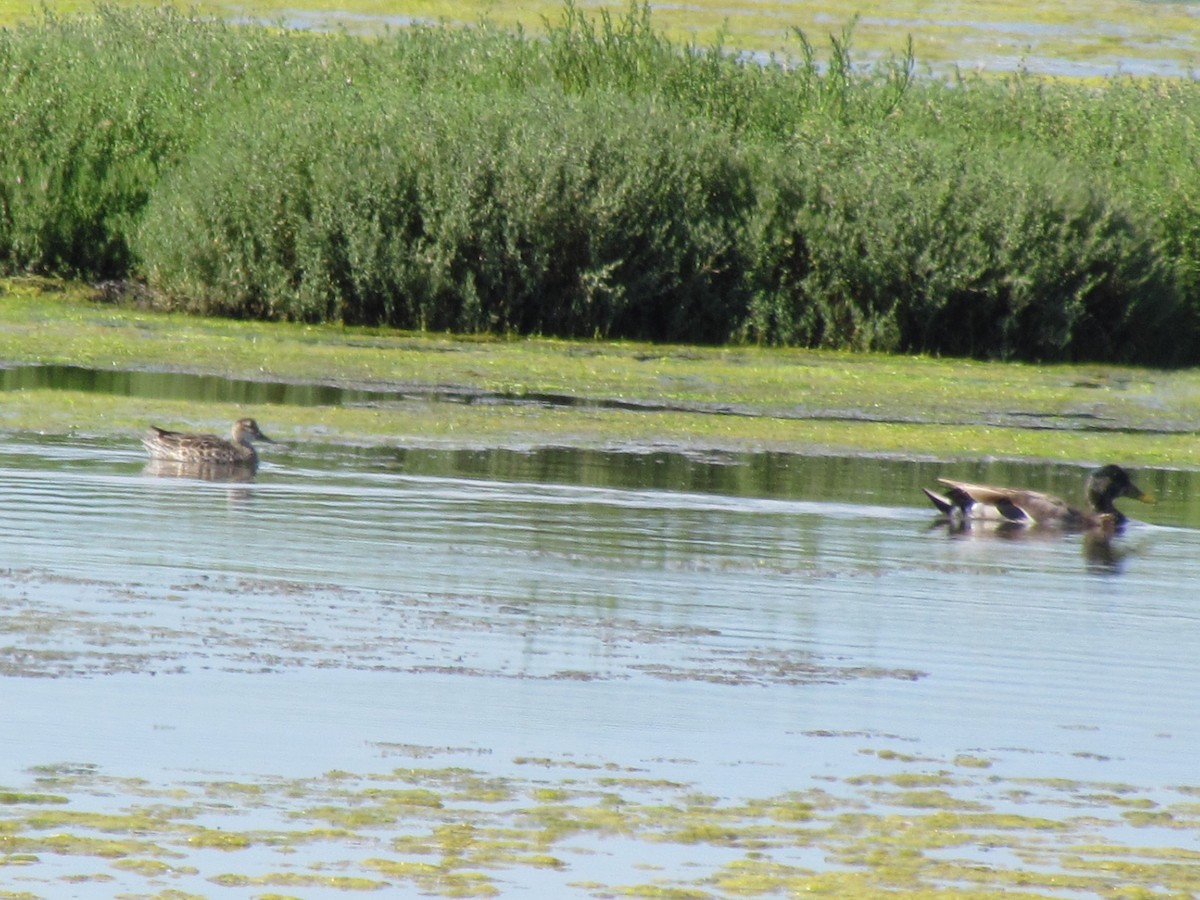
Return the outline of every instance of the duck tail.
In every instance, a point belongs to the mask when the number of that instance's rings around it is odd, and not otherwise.
[[[922,489],[933,505],[944,515],[950,515],[954,513],[956,506],[951,499],[926,488]]]

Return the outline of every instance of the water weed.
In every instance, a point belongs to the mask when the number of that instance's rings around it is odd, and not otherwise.
[[[615,793],[576,771],[541,773],[536,781],[509,776],[503,798],[458,799],[481,774],[465,769],[408,768],[385,772],[287,779],[262,777],[258,832],[219,831],[239,840],[211,844],[197,839],[216,830],[189,822],[200,814],[225,827],[237,827],[238,805],[214,806],[205,799],[220,796],[220,786],[202,782],[153,786],[138,780],[84,774],[68,786],[71,806],[101,805],[118,817],[135,808],[137,822],[104,842],[75,834],[85,826],[65,820],[53,836],[20,805],[3,808],[8,846],[36,849],[17,861],[25,883],[40,890],[62,885],[51,859],[67,857],[94,862],[95,878],[127,885],[167,887],[170,896],[222,887],[353,892],[413,888],[433,897],[492,896],[523,880],[573,896],[760,897],[811,892],[842,898],[887,893],[900,897],[942,897],[1059,897],[1066,890],[1111,897],[1189,895],[1197,889],[1196,854],[1174,833],[1142,840],[1128,829],[1119,809],[1094,798],[1095,784],[1081,782],[1063,793],[1014,777],[964,775],[949,792],[929,792],[914,803],[910,792],[858,788],[871,777],[840,777],[799,775],[800,788],[783,795],[695,800],[693,785],[660,781],[652,790]],[[320,838],[298,828],[312,808],[377,806],[388,813]],[[433,807],[391,807],[386,786],[396,783],[421,783],[445,801]],[[1131,789],[1194,828],[1185,798],[1190,785],[1166,790]],[[994,800],[995,793],[1017,783],[1030,790],[1016,801]],[[669,846],[680,863],[668,868],[650,863]],[[591,879],[597,854],[604,860],[604,881]],[[916,767],[901,774],[916,778],[924,773]]]

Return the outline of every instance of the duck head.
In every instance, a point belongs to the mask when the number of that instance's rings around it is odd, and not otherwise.
[[[257,440],[269,443],[275,442],[262,433],[254,418],[243,418],[234,423],[232,436],[235,443],[247,444],[252,440]]]
[[[1117,513],[1113,502],[1118,498],[1127,497],[1147,503],[1155,503],[1155,498],[1151,494],[1141,491],[1134,483],[1126,470],[1116,465],[1110,464],[1095,470],[1089,474],[1086,485],[1086,495],[1093,509],[1102,514]]]

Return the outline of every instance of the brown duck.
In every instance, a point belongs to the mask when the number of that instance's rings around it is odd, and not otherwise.
[[[143,436],[142,441],[151,459],[195,464],[257,466],[257,454],[251,441],[257,440],[274,443],[260,431],[255,419],[243,418],[234,423],[228,440],[212,434],[187,433],[170,431],[154,426]]]
[[[1117,498],[1128,497],[1152,504],[1155,497],[1141,491],[1133,482],[1128,472],[1119,466],[1110,464],[1092,471],[1087,477],[1085,491],[1089,508],[1081,512],[1054,495],[1024,489],[987,486],[938,478],[947,488],[943,495],[924,488],[925,493],[938,510],[953,521],[966,522],[977,518],[1023,525],[1059,528],[1066,530],[1099,530],[1110,533],[1121,528],[1128,519],[1113,504]]]

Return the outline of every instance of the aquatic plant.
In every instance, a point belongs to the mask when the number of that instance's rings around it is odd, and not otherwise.
[[[141,779],[87,773],[54,777],[71,807],[101,804],[108,812],[104,840],[89,836],[90,823],[67,810],[49,813],[17,803],[0,807],[7,866],[19,866],[27,883],[54,885],[55,857],[94,863],[93,879],[120,889],[158,883],[172,886],[160,896],[197,896],[214,886],[258,889],[368,891],[410,889],[435,897],[496,896],[512,885],[573,896],[704,897],[765,897],[811,893],[839,897],[1059,897],[1065,891],[1104,897],[1192,896],[1200,886],[1199,854],[1182,839],[1197,826],[1193,784],[1161,789],[1125,786],[1124,793],[1154,809],[1152,817],[1130,819],[1104,783],[962,774],[950,790],[916,792],[877,787],[893,781],[878,772],[856,777],[802,776],[803,788],[778,795],[727,799],[697,796],[693,785],[656,779],[613,792],[566,760],[546,760],[535,777],[508,776],[502,797],[470,796],[482,773],[467,769],[407,767],[390,772],[261,779],[255,830],[239,830],[242,792],[215,781],[152,785]],[[312,831],[303,822],[337,806],[374,813],[337,831]],[[444,803],[411,805],[387,788],[394,783],[415,784]],[[598,853],[604,860],[604,881],[585,880]],[[918,766],[893,773],[897,783],[926,775]],[[220,830],[195,822],[200,815],[220,824]],[[655,864],[667,847],[673,866]],[[1154,831],[1165,821],[1174,831]]]

